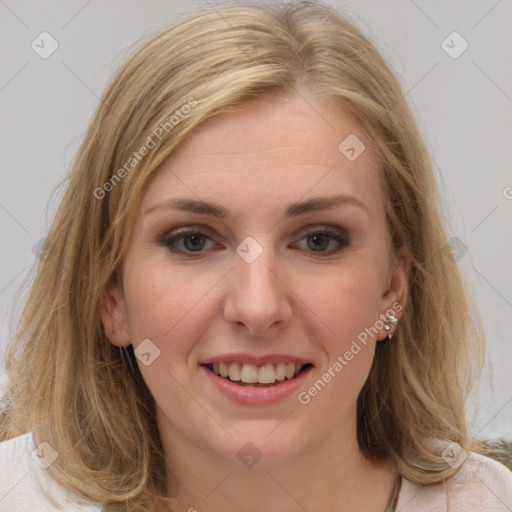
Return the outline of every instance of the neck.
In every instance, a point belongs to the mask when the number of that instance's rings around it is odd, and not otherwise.
[[[355,405],[353,410],[344,415],[336,430],[327,438],[292,457],[282,457],[278,463],[263,464],[265,458],[250,468],[221,456],[206,445],[198,446],[174,429],[159,411],[158,421],[168,469],[168,494],[174,497],[179,496],[176,512],[207,512],[251,510],[311,512],[320,512],[329,508],[339,511],[384,512],[392,492],[397,471],[391,461],[369,462],[358,449],[356,434]]]

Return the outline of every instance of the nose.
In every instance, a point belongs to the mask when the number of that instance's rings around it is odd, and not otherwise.
[[[227,277],[226,283],[227,287],[224,315],[226,322],[236,329],[244,331],[249,334],[261,337],[274,335],[288,325],[291,320],[294,297],[289,284],[277,270],[275,258],[271,249],[267,247],[254,261],[250,262],[237,254],[235,256],[233,266]]]

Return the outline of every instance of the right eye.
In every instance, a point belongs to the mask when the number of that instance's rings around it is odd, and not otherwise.
[[[203,232],[197,229],[187,228],[171,231],[166,234],[159,239],[159,243],[167,247],[172,252],[181,256],[188,257],[191,255],[202,253],[208,239],[213,242],[213,240]]]

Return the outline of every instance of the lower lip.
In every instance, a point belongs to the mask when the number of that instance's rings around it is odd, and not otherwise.
[[[232,400],[239,403],[251,405],[263,405],[275,403],[280,401],[297,391],[299,387],[303,384],[309,373],[312,368],[311,366],[301,372],[293,379],[285,380],[271,387],[255,387],[243,386],[236,384],[225,378],[218,376],[204,366],[200,366],[201,370],[206,373],[207,378],[227,397]]]

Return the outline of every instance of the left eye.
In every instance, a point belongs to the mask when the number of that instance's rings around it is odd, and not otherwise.
[[[170,232],[159,239],[160,243],[165,246],[172,252],[186,257],[193,254],[198,254],[202,253],[207,241],[214,242],[207,234],[199,230],[186,229],[180,231]],[[339,228],[326,227],[320,230],[313,231],[304,236],[300,240],[307,240],[307,247],[313,252],[327,254],[334,254],[350,244],[349,237],[346,231]],[[332,242],[336,242],[338,246],[337,248],[326,250]],[[183,249],[176,247],[182,242]]]
[[[308,241],[307,246],[315,252],[318,252],[331,254],[339,251],[344,247],[349,245],[349,240],[348,236],[344,231],[340,230],[324,229],[326,230],[320,231],[312,232],[304,237]],[[339,247],[328,251],[324,250],[328,247],[331,242],[336,242]]]

